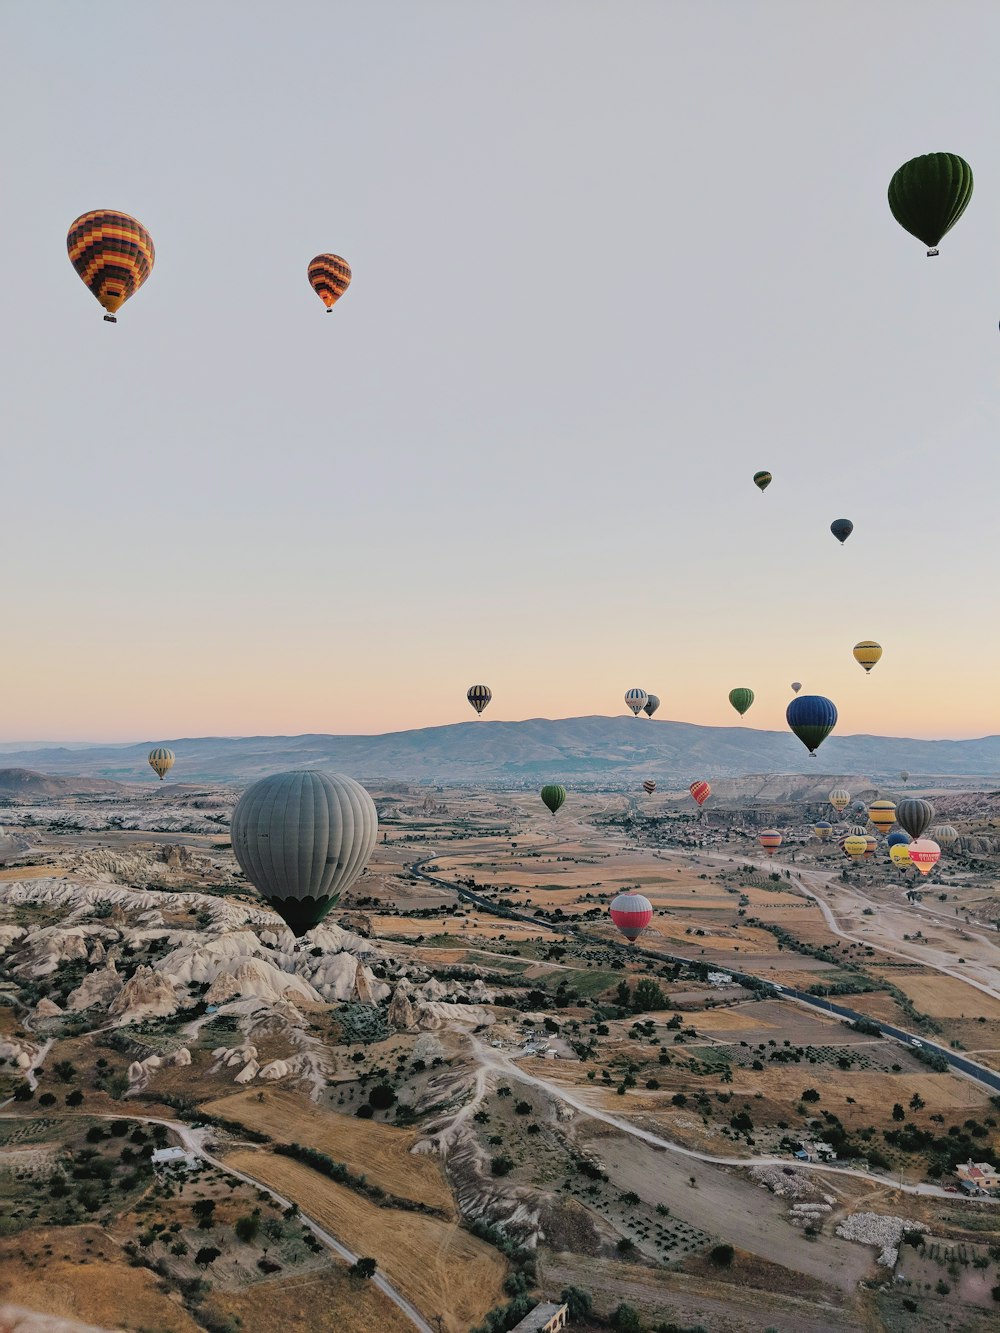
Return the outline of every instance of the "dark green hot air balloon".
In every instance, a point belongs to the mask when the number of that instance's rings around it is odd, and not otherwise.
[[[540,794],[543,802],[554,816],[564,802],[567,794],[564,786],[550,784],[543,787]]]
[[[854,526],[852,521],[847,519],[837,519],[832,522],[830,526],[831,532],[842,545],[851,534]]]
[[[734,708],[741,716],[745,714],[754,701],[754,693],[752,689],[745,687],[738,687],[729,692],[729,701]]]
[[[786,710],[786,719],[791,730],[802,742],[812,755],[833,729],[838,719],[837,709],[831,700],[823,696],[809,696],[799,695],[790,702]]]
[[[754,484],[763,492],[770,485],[773,478],[771,473],[767,471],[759,471],[754,474],[753,479]]]
[[[932,822],[935,814],[933,804],[921,798],[908,797],[898,803],[896,807],[896,821],[899,826],[914,839],[919,839]]]
[[[888,191],[888,202],[894,218],[905,230],[919,239],[928,247],[928,257],[936,256],[939,242],[958,220],[967,206],[973,192],[973,176],[971,168],[959,155],[948,153],[931,153],[912,159],[899,168],[892,177]]]

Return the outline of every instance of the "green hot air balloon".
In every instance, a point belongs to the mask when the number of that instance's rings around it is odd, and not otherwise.
[[[376,843],[378,824],[376,807],[367,791],[351,778],[311,769],[274,774],[251,785],[237,803],[231,821],[232,847],[237,860],[249,880],[299,938],[322,920],[363,871]]]
[[[924,799],[912,797],[907,797],[896,805],[896,823],[915,840],[921,838],[934,819],[935,813],[933,805]]]
[[[763,493],[771,483],[773,479],[771,473],[767,471],[757,471],[753,477],[753,482],[759,489]]]
[[[543,802],[554,816],[565,801],[567,793],[564,786],[550,784],[542,787],[540,795]]]
[[[959,155],[948,153],[931,153],[909,160],[895,172],[889,184],[888,201],[893,216],[905,230],[922,241],[928,248],[928,257],[937,255],[939,242],[961,217],[973,193],[973,176],[971,168]]]
[[[754,693],[752,689],[745,687],[738,687],[729,692],[729,701],[734,708],[741,716],[745,714],[754,701]]]

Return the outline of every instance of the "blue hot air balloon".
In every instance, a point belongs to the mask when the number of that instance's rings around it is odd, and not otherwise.
[[[886,842],[888,847],[890,848],[896,845],[903,845],[911,843],[911,836],[901,829],[897,829],[887,835]]]
[[[851,534],[854,526],[851,520],[845,519],[838,519],[830,524],[830,530],[839,542],[843,544]]]
[[[831,700],[823,696],[813,695],[799,695],[790,702],[786,710],[786,719],[790,729],[806,746],[811,755],[815,756],[815,751],[836,725],[838,715],[836,707]]]

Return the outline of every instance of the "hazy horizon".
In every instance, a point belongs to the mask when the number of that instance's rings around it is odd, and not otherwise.
[[[917,1],[728,4],[513,0],[501,8],[451,1],[293,4],[38,5],[14,1],[0,11],[0,102],[9,126],[5,182],[12,202],[0,264],[10,312],[0,336],[6,384],[4,720],[5,743],[300,734],[373,735],[474,719],[464,691],[478,681],[494,690],[487,721],[624,713],[623,692],[636,684],[661,696],[660,720],[782,731],[793,678],[838,704],[838,734],[963,739],[1000,733],[994,678],[1000,633],[988,596],[996,577],[998,226],[995,65],[1000,8],[970,1],[948,9]],[[110,327],[66,260],[65,232],[76,215],[99,205],[131,212],[151,231],[158,257],[150,279]],[[973,201],[933,261],[890,217],[885,188],[902,161],[935,149],[962,153],[976,174]],[[328,317],[305,281],[306,264],[320,250],[345,255],[355,271],[351,288]],[[103,105],[113,109],[114,132],[82,140],[76,121]],[[866,678],[850,651],[864,637],[883,643],[884,660]],[[732,686],[752,686],[757,702],[741,721],[726,700]],[[828,531],[844,515],[856,524],[844,548]],[[750,480],[760,467],[775,475],[763,497]]]

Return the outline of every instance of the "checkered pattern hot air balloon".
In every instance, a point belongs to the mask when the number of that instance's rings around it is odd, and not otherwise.
[[[700,807],[708,798],[711,793],[711,787],[707,781],[699,780],[690,784],[689,790],[692,797]]]
[[[72,223],[67,236],[67,249],[70,260],[79,276],[107,313],[103,316],[107,322],[116,323],[116,313],[121,306],[147,280],[155,261],[155,252],[151,236],[136,219],[126,214],[106,209],[98,209],[83,214]]]
[[[352,272],[348,263],[342,257],[332,254],[319,254],[308,265],[308,279],[313,289],[323,302],[329,313],[334,305],[346,291],[351,282]]]

